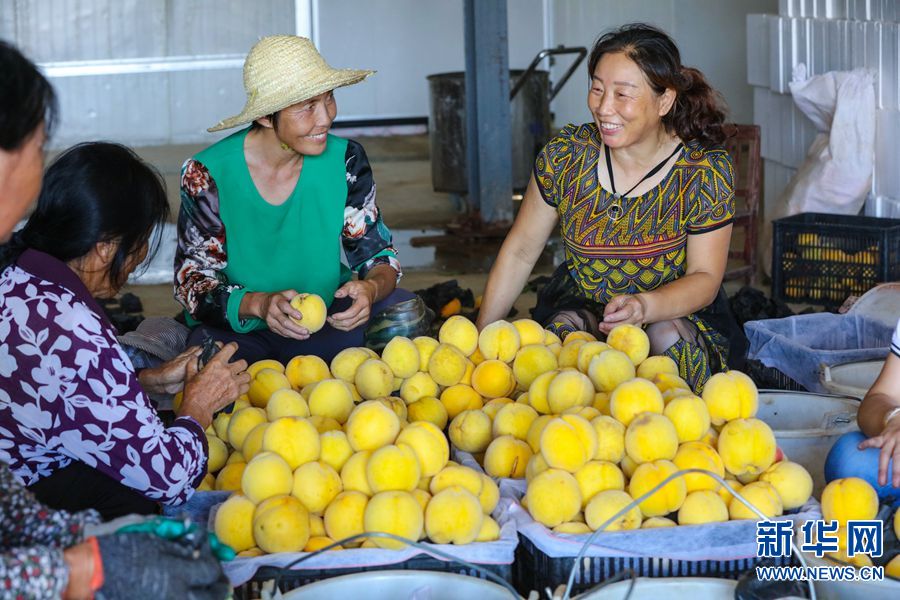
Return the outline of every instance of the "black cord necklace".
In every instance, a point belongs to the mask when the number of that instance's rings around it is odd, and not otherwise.
[[[631,188],[623,194],[617,193],[615,188],[614,177],[609,146],[604,144],[604,148],[606,163],[610,180],[610,186],[613,197],[613,201],[606,210],[608,217],[615,221],[622,217],[624,213],[621,202],[623,196],[627,196],[642,183],[660,171],[671,158],[677,154],[682,148],[684,143],[679,143],[671,154],[664,159],[651,170]]]

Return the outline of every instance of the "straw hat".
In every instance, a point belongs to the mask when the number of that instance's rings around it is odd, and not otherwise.
[[[223,120],[207,130],[213,132],[246,124],[333,89],[358,83],[375,72],[368,70],[334,69],[326,63],[309,39],[290,35],[274,35],[263,38],[252,47],[244,63],[243,72],[244,87],[247,95],[247,102],[240,114]]]

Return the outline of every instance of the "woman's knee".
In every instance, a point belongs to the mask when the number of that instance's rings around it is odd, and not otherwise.
[[[650,355],[661,355],[668,349],[676,344],[682,337],[675,320],[668,320],[649,324],[646,329],[647,334],[650,342]]]

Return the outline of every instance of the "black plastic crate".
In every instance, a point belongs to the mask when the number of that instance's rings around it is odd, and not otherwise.
[[[452,561],[444,561],[428,556],[416,556],[404,562],[367,567],[363,566],[343,569],[319,569],[289,570],[273,567],[261,567],[251,580],[234,589],[234,600],[253,600],[261,597],[262,587],[265,582],[273,580],[280,574],[278,586],[281,591],[286,592],[319,581],[335,577],[365,572],[393,570],[416,570],[435,571],[470,576],[487,580],[483,573]],[[477,564],[482,569],[492,572],[508,582],[513,584],[513,564]]]
[[[742,574],[760,564],[762,560],[774,560],[754,558],[720,561],[711,560],[701,561],[674,560],[649,557],[584,557],[580,563],[581,567],[576,572],[572,590],[572,594],[581,594],[612,577],[629,570],[637,577],[707,577],[729,579],[738,579]],[[531,590],[538,590],[540,594],[546,588],[553,590],[558,586],[566,584],[575,563],[575,557],[553,558],[548,556],[531,542],[526,536],[520,534],[514,566],[514,586],[525,598]],[[792,557],[782,557],[774,561],[774,566],[784,566],[800,564]]]
[[[773,221],[772,295],[781,301],[828,306],[840,305],[849,295],[861,295],[879,283],[900,280],[900,219],[814,213],[804,213]]]
[[[777,369],[772,367],[767,367],[759,360],[747,359],[745,369],[746,373],[753,381],[756,385],[758,389],[768,389],[805,392],[810,391],[802,385]]]

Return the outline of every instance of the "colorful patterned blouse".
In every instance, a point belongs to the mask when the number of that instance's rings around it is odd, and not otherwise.
[[[178,247],[175,260],[175,297],[194,319],[210,326],[242,332],[265,326],[263,322],[253,323],[239,318],[234,301],[228,303],[232,294],[243,296],[244,291],[276,291],[245,289],[244,282],[230,280],[226,273],[229,264],[227,232],[220,208],[220,190],[210,170],[199,160],[189,158],[182,168],[181,191],[181,208],[178,221]],[[349,279],[351,270],[361,278],[376,265],[387,264],[396,271],[399,280],[401,269],[390,231],[383,222],[376,201],[376,189],[372,171],[364,150],[360,144],[352,140],[339,140],[347,145],[344,157],[347,196],[339,198],[343,204],[343,226],[340,235],[340,252],[343,256],[343,280]],[[302,236],[305,223],[295,223],[273,235]],[[300,258],[307,269],[316,269],[316,259],[313,255]],[[271,263],[259,266],[262,272],[273,272],[276,267]],[[235,168],[246,169],[242,152]],[[273,262],[284,257],[275,256]],[[261,207],[268,212],[274,209]],[[330,305],[331,298],[324,298]],[[227,137],[219,145],[229,141]]]
[[[54,257],[39,251],[26,250],[13,265],[0,272],[0,458],[29,486],[75,461],[83,462],[149,498],[167,504],[178,504],[189,499],[205,473],[207,450],[205,432],[193,418],[181,417],[166,429],[140,385],[129,359],[117,341],[114,328],[74,271]]]
[[[25,600],[61,597],[68,582],[68,568],[63,556],[63,550],[82,541],[85,525],[100,523],[100,517],[94,510],[71,514],[65,511],[51,509],[42,505],[20,483],[6,465],[0,463],[0,561],[0,597]]]
[[[613,195],[599,185],[597,166],[603,155],[601,139],[595,123],[579,125],[569,124],[545,146],[536,159],[535,176],[542,198],[551,206],[557,208],[569,271],[586,297],[604,305],[614,296],[653,290],[685,274],[687,236],[711,231],[731,223],[734,214],[733,169],[728,153],[722,148],[703,149],[687,144],[669,173],[657,187],[643,195],[621,199],[623,214],[617,221],[607,216],[607,210],[614,200]]]

